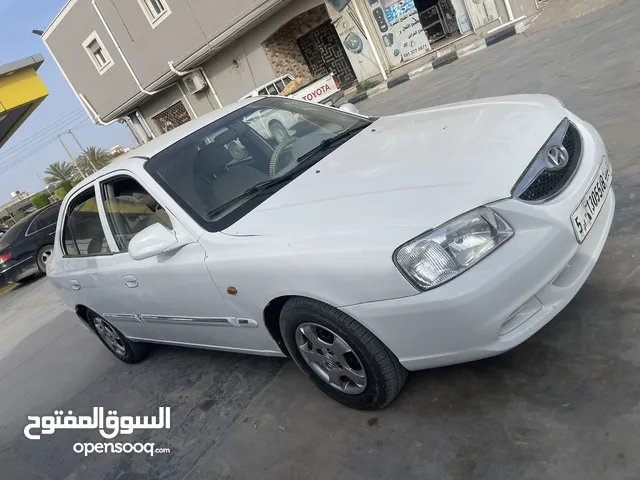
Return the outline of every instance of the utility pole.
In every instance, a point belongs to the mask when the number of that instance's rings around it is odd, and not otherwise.
[[[86,151],[82,146],[76,137],[72,130],[68,130],[68,132],[73,138],[89,163],[93,169],[95,174],[98,170],[91,160],[89,158]]]
[[[80,169],[76,160],[71,153],[64,143],[60,135],[58,135],[58,138],[61,144],[67,153],[71,161],[75,165],[77,169],[80,173],[83,179],[87,177],[86,176],[82,170]]]

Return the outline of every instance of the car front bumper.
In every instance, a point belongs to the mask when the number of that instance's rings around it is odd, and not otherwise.
[[[561,194],[545,203],[534,205],[511,199],[494,203],[491,207],[506,219],[516,231],[515,236],[477,265],[453,280],[435,289],[409,297],[342,307],[343,311],[362,323],[381,339],[407,369],[416,370],[464,362],[496,355],[509,350],[526,340],[543,327],[567,305],[586,281],[602,251],[612,223],[615,207],[615,196],[612,188],[591,230],[582,243],[578,243],[570,219],[571,214],[587,191],[603,159],[607,154],[601,138],[590,125],[571,118],[578,127],[583,139],[583,154],[580,165],[573,179]]]

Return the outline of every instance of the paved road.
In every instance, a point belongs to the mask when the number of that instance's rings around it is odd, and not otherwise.
[[[426,478],[449,479],[623,479],[640,477],[638,450],[640,443],[640,314],[640,136],[639,11],[634,0],[628,0],[565,24],[564,29],[519,36],[358,105],[364,112],[380,114],[393,113],[457,100],[509,93],[546,92],[560,97],[568,107],[598,127],[609,145],[614,168],[618,205],[612,234],[590,280],[566,310],[529,341],[505,355],[488,360],[413,374],[401,396],[388,409],[373,414],[348,410],[323,397],[286,361],[174,348],[157,347],[147,362],[131,367],[116,362],[56,301],[45,278],[0,296],[0,478],[15,479],[193,479],[208,478],[241,479]],[[172,406],[174,427],[169,431],[137,433],[131,439],[173,449],[170,455],[95,455],[86,459],[70,450],[75,441],[100,441],[98,434],[56,434],[37,441],[26,440],[21,433],[27,414],[48,413],[59,407],[85,413],[95,404],[136,415],[147,415],[159,406]]]

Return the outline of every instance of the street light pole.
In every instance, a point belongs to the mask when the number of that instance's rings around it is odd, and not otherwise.
[[[87,177],[86,176],[82,170],[80,169],[76,160],[71,153],[67,147],[64,143],[60,135],[57,136],[57,137],[64,149],[67,153],[72,163],[74,164],[81,175],[83,179]]]

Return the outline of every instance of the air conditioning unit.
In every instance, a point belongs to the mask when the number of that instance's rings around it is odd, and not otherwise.
[[[208,85],[201,71],[196,71],[186,76],[183,81],[186,88],[189,94],[193,94],[197,92],[201,91],[208,87]]]

